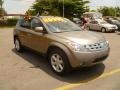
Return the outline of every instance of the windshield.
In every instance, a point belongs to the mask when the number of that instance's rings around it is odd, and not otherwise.
[[[44,18],[43,20],[46,24],[50,31],[55,32],[53,33],[67,32],[75,31],[79,31],[82,29],[76,25],[76,24],[69,20],[65,18],[55,17],[51,17],[53,18],[46,18],[48,19]]]
[[[109,24],[107,22],[103,21],[101,21],[100,24]]]

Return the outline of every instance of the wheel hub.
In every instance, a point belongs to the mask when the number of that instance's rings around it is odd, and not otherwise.
[[[15,41],[15,46],[16,50],[19,50],[20,49],[20,45],[18,40]]]
[[[62,72],[64,68],[64,64],[61,56],[57,54],[53,54],[51,57],[51,64],[53,69],[58,72]]]

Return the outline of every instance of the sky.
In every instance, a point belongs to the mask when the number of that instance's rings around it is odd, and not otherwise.
[[[112,7],[119,6],[120,8],[120,0],[90,0],[91,3],[89,5],[91,9],[95,9],[100,7],[103,6],[114,6]]]
[[[4,7],[8,14],[24,14],[30,7],[34,2],[36,0],[4,0]]]
[[[24,14],[26,10],[28,10],[32,4],[33,4],[35,0],[4,0],[4,7],[7,12],[7,13],[12,14]],[[91,9],[95,9],[100,7],[101,6],[114,6],[112,7],[119,6],[120,8],[120,0],[90,0],[90,4],[87,5],[89,5]]]

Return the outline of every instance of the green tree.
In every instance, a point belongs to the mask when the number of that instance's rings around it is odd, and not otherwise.
[[[0,0],[0,8],[2,8],[3,4],[3,0]]]
[[[64,8],[65,13],[65,17],[69,17],[70,19],[71,16],[76,15],[80,17],[84,12],[89,11],[89,8],[86,6],[85,5],[90,2],[82,0],[65,0],[65,5],[64,3],[65,10]],[[62,1],[64,0],[61,0],[59,4],[60,4],[59,7],[59,11],[62,16],[63,11],[62,7],[63,8],[62,6],[63,2]]]
[[[4,13],[3,4],[3,0],[0,0],[0,17],[2,17]]]
[[[0,8],[0,17],[2,17],[8,13],[2,8]]]
[[[115,10],[116,8],[116,16],[119,17],[120,17],[120,7],[116,7]]]
[[[46,12],[44,11],[47,11],[49,15],[53,15],[62,16],[63,14],[63,6],[64,4],[64,11],[65,17],[66,17],[70,18],[74,16],[74,14],[78,15],[79,16],[84,13],[84,12],[89,11],[89,7],[85,5],[88,3],[89,3],[89,1],[81,0],[64,0],[64,3],[63,2],[63,0],[36,0],[36,1],[32,6],[31,11],[33,12],[32,14],[34,15],[38,13],[38,11],[40,15],[42,15]]]
[[[120,8],[118,7],[102,7],[97,10],[103,14],[103,16],[120,16]]]

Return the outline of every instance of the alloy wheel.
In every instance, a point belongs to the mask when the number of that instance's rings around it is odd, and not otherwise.
[[[51,57],[51,65],[53,69],[57,72],[62,72],[64,69],[64,63],[62,57],[58,54],[53,54]]]

